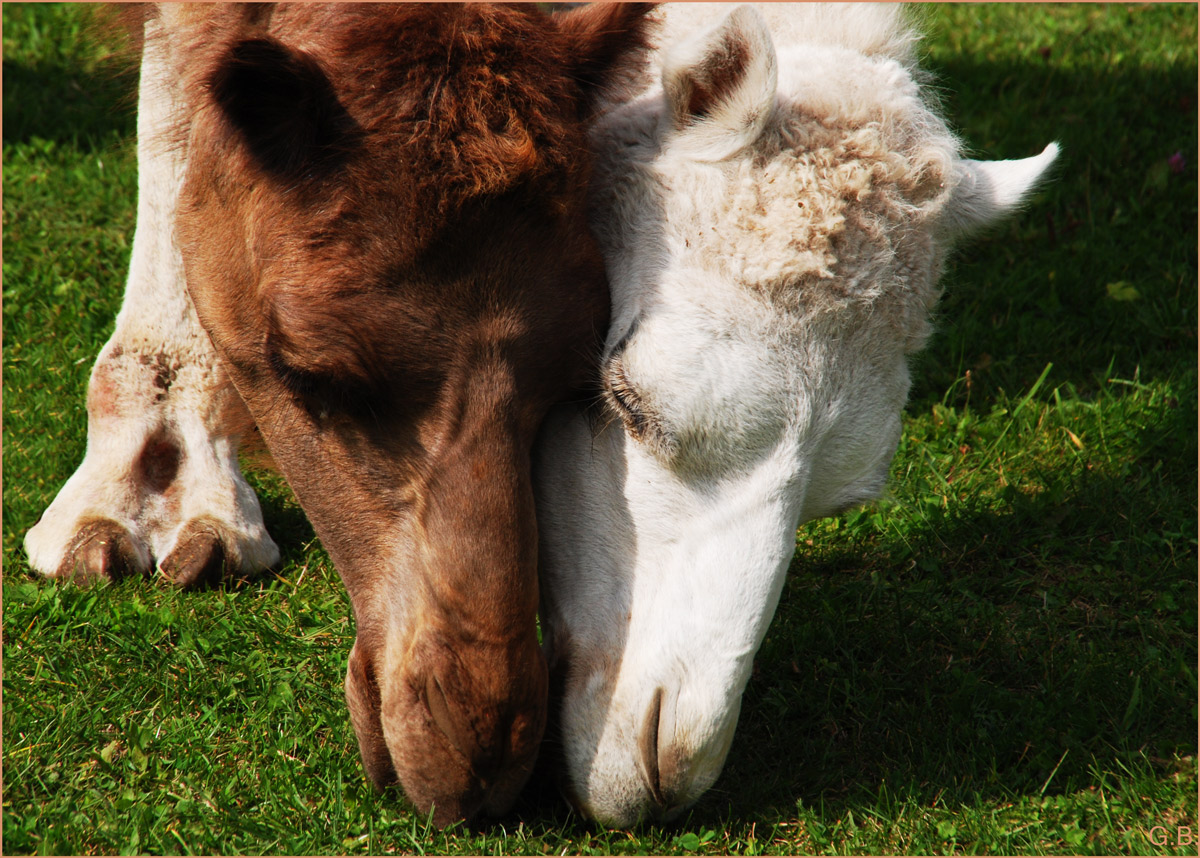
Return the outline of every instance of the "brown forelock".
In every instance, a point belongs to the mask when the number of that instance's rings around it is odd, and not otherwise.
[[[591,18],[592,33],[581,25],[560,28],[532,4],[323,4],[291,3],[190,7],[174,17],[187,29],[177,65],[190,93],[209,93],[214,72],[241,41],[277,39],[328,75],[338,106],[361,134],[332,178],[318,169],[278,185],[296,196],[322,188],[322,177],[366,194],[385,187],[391,206],[405,223],[390,237],[414,254],[473,197],[524,188],[527,203],[560,212],[574,205],[588,180],[586,142],[580,118],[590,104],[605,62],[615,62],[623,24],[632,43],[641,37],[633,23],[641,7]],[[399,175],[397,182],[379,182],[388,175]]]
[[[585,178],[585,140],[577,117],[583,96],[578,83],[562,71],[570,67],[573,42],[532,5],[438,4],[288,5],[276,12],[270,30],[283,34],[301,24],[310,38],[292,41],[295,47],[321,57],[343,105],[369,141],[351,165],[372,179],[383,172],[403,172],[414,215],[423,222],[409,224],[410,235],[427,237],[467,199],[532,183],[542,198],[562,206],[579,193]]]

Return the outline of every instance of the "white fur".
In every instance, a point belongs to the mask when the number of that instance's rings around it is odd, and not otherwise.
[[[543,619],[550,662],[567,675],[561,713],[569,792],[584,812],[612,826],[677,815],[713,784],[724,763],[753,659],[775,609],[800,523],[870,500],[883,489],[909,384],[906,356],[925,342],[942,262],[954,235],[1011,211],[1052,161],[1055,151],[1005,166],[963,161],[955,138],[922,91],[913,48],[916,38],[896,6],[730,6],[679,4],[665,7],[659,44],[640,94],[609,106],[595,129],[594,227],[607,257],[614,313],[603,364],[610,409],[595,425],[579,409],[561,408],[546,425],[535,463],[543,579]],[[733,44],[754,46],[743,77],[724,103],[691,118],[681,101],[706,53]],[[619,420],[621,398],[636,402],[643,419]]]
[[[165,140],[185,109],[172,69],[170,44],[157,19],[147,22],[138,105],[139,200],[129,279],[114,333],[98,357],[89,383],[87,452],[82,463],[24,539],[31,566],[43,575],[56,576],[84,521],[98,517],[118,523],[129,532],[143,573],[172,552],[185,525],[198,519],[217,531],[225,547],[227,564],[248,573],[278,562],[279,550],[266,532],[256,496],[239,471],[238,438],[227,431],[243,408],[198,320],[185,289],[182,261],[175,237],[174,214],[186,166],[186,148]],[[147,485],[137,464],[147,442],[156,437],[172,438],[181,452],[178,469],[167,492]],[[155,380],[170,377],[168,390]]]

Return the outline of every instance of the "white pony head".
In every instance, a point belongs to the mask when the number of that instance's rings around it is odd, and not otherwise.
[[[562,686],[559,721],[568,795],[583,812],[611,826],[672,817],[694,802],[716,780],[728,752],[751,665],[775,609],[800,523],[876,498],[897,445],[909,380],[906,359],[925,342],[943,260],[954,238],[1012,212],[1055,158],[1056,146],[1022,162],[978,162],[961,159],[957,142],[922,91],[913,53],[914,35],[895,6],[680,6],[666,7],[651,79],[639,96],[611,106],[596,128],[593,224],[606,255],[613,298],[613,322],[602,363],[604,414],[561,408],[546,424],[536,462],[546,652]]]

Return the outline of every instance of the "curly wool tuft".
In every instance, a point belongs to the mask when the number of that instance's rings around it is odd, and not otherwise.
[[[687,164],[668,156],[662,162],[672,187],[696,182],[698,202],[675,211],[680,195],[671,195],[668,233],[675,233],[672,247],[694,267],[721,273],[794,315],[850,310],[879,311],[912,351],[922,346],[930,331],[928,316],[940,293],[937,282],[948,247],[933,227],[954,193],[959,144],[919,83],[911,50],[917,37],[895,8],[868,8],[830,15],[826,9],[789,6],[784,21],[805,39],[789,46],[771,121],[745,151],[719,165]],[[780,16],[769,6],[763,8],[768,19]]]

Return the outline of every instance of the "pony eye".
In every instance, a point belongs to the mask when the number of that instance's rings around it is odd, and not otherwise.
[[[268,364],[282,383],[293,393],[303,398],[313,396],[317,391],[319,384],[319,379],[312,374],[295,368],[287,363],[277,350],[272,349],[267,354]]]
[[[619,356],[612,361],[610,371],[606,374],[604,386],[610,402],[614,407],[631,436],[638,441],[644,440],[646,436],[657,424],[648,413],[641,399],[628,380],[623,363]]]
[[[360,386],[349,380],[336,379],[291,366],[276,350],[268,353],[268,364],[282,383],[312,415],[327,416],[333,410],[349,413],[354,413],[369,402],[369,398]]]

